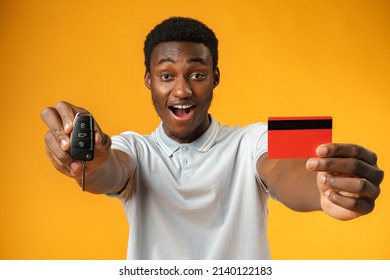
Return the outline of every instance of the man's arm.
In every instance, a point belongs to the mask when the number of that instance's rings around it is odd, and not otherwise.
[[[103,132],[97,123],[95,123],[95,154],[94,159],[86,164],[86,191],[99,194],[108,193],[116,193],[123,189],[133,173],[135,165],[129,155],[123,152],[111,149],[111,140],[109,136]],[[83,108],[77,107],[66,102],[60,102],[54,107],[48,107],[43,110],[41,114],[42,120],[45,122],[49,129],[45,137],[47,155],[56,169],[62,173],[76,180],[80,184],[82,175],[81,162],[72,159],[69,153],[70,145],[69,135],[73,129],[73,122],[75,115],[79,112],[87,112]]]
[[[321,210],[320,199],[320,194],[316,184],[316,174],[307,170],[305,166],[307,159],[285,159],[281,160],[275,159],[271,160],[267,158],[267,154],[263,154],[257,162],[257,169],[259,174],[263,181],[269,189],[272,196],[293,210],[302,212],[309,211]]]
[[[349,220],[371,212],[374,208],[376,199],[380,192],[379,186],[383,179],[384,173],[377,165],[377,158],[376,154],[358,145],[346,144],[326,144],[318,147],[317,152],[318,157],[307,160],[298,159],[280,160],[269,160],[266,154],[259,158],[257,165],[258,173],[274,197],[290,208],[297,211],[307,211],[322,210],[332,217],[342,220]]]

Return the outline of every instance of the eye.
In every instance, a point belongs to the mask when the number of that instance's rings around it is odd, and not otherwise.
[[[196,72],[190,75],[190,79],[199,81],[204,79],[205,77],[205,75],[204,74],[199,72]]]
[[[173,76],[171,74],[167,73],[164,73],[160,75],[160,79],[163,81],[169,81],[173,80]]]

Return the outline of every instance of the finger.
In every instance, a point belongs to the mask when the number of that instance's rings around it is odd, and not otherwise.
[[[80,165],[75,162],[72,162],[71,165],[73,167],[70,167],[66,165],[59,159],[57,157],[54,153],[47,148],[47,155],[52,164],[57,170],[66,175],[70,177],[76,177],[79,171],[80,167],[77,167]]]
[[[62,148],[58,145],[56,141],[48,141],[49,144],[46,145],[46,151],[49,158],[52,162],[55,167],[61,172],[69,176],[74,176],[79,172],[81,168],[81,164],[78,162],[73,160],[68,152],[62,150]],[[53,136],[52,136],[50,131],[46,134],[46,138],[55,137]]]
[[[76,113],[81,112],[87,112],[86,110],[80,107],[75,106],[67,102],[63,101],[62,101],[58,103],[57,103],[55,107],[62,120],[62,122],[64,127],[64,131],[68,134],[70,134],[73,128],[73,123]]]
[[[72,129],[74,116],[75,116],[75,112],[74,112],[72,107],[69,103],[62,101],[58,103],[57,103],[55,107],[58,113],[61,118],[63,126],[65,132],[69,135]]]
[[[364,178],[368,180],[374,184],[379,186],[379,185],[383,178],[383,171],[374,166],[370,165],[364,161],[354,158],[313,158],[308,160],[306,166],[308,170],[315,171],[322,171],[327,172],[331,174],[341,174],[349,176]]]
[[[108,150],[111,146],[111,139],[108,135],[104,133],[99,130],[100,131],[95,131],[95,148],[98,150],[104,151]]]
[[[46,152],[49,159],[54,167],[59,171],[64,174],[68,175],[69,171],[67,167],[60,161],[48,146],[46,146]]]
[[[379,196],[380,192],[380,188],[374,185],[366,179],[353,177],[334,176],[330,174],[323,172],[318,172],[318,184],[320,192],[325,192],[331,188],[339,192],[345,192],[358,198],[363,197],[371,199],[375,199]]]
[[[53,107],[48,107],[43,110],[41,114],[41,117],[48,127],[53,137],[45,137],[46,144],[51,144],[47,141],[56,141],[61,148],[65,151],[69,149],[69,137],[67,133],[65,133],[64,128],[61,117],[59,115],[56,109],[52,108]]]
[[[48,152],[49,150],[51,158],[55,158],[59,163],[60,161],[62,165],[69,166],[72,161],[72,159],[69,154],[69,153],[63,150],[58,144],[55,140],[50,140],[51,138],[54,139],[54,137],[50,131],[49,130],[45,137],[46,141],[46,147]]]
[[[49,159],[54,167],[59,171],[67,176],[74,178],[82,177],[81,176],[81,163],[77,161],[72,161],[69,165],[65,164],[64,163],[58,156],[58,155],[53,152],[49,147],[46,147],[46,152]]]
[[[332,143],[320,145],[317,149],[317,155],[322,158],[327,157],[327,158],[331,157],[352,158],[356,158],[361,160],[372,165],[377,165],[377,155],[373,152],[361,146],[354,144],[341,144]]]
[[[360,214],[367,214],[373,211],[375,205],[374,200],[367,199],[363,198],[356,198],[348,196],[342,195],[341,193],[334,191],[329,191],[327,194],[327,198],[333,203],[341,207]]]

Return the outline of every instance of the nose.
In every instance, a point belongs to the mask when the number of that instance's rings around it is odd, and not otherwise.
[[[175,79],[175,85],[174,83],[173,93],[176,97],[184,99],[189,97],[192,96],[192,91],[188,82],[185,78],[181,77]]]

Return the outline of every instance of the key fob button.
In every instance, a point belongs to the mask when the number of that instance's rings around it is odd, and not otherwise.
[[[75,122],[75,126],[74,129],[77,130],[90,130],[91,128],[91,124],[89,118],[81,117]]]
[[[74,148],[85,149],[90,149],[91,147],[91,139],[85,139],[81,140],[76,140],[75,143]]]
[[[90,134],[89,131],[78,131],[77,133],[76,131],[77,138],[81,138],[85,139],[86,138],[90,138]]]

